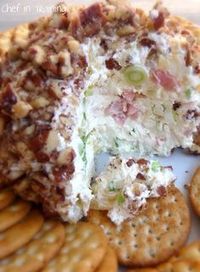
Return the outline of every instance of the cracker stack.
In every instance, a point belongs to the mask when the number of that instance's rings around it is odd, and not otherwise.
[[[49,220],[44,220],[40,212],[31,207],[30,203],[17,199],[15,201],[15,196],[10,190],[0,192],[0,272],[32,272],[41,271],[70,272],[74,271],[79,272],[116,272],[118,267],[116,254],[108,245],[106,237],[100,227],[86,222],[81,222],[75,225],[63,224],[57,221]]]
[[[61,222],[53,220],[45,220],[38,210],[34,208],[27,202],[17,199],[13,193],[9,190],[0,192],[0,272],[105,272],[117,272],[118,267],[118,263],[128,266],[134,267],[126,272],[200,272],[200,240],[181,248],[186,241],[190,228],[190,216],[188,208],[182,195],[178,189],[173,186],[169,188],[165,197],[152,199],[148,200],[147,207],[132,219],[118,226],[114,225],[107,217],[106,212],[96,211],[90,211],[87,222],[80,222],[76,224],[62,224]]]

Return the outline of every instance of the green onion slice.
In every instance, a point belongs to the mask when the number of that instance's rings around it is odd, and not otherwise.
[[[123,194],[121,193],[118,194],[116,199],[118,204],[120,205],[124,203],[125,202],[125,198]]]
[[[151,165],[151,170],[154,172],[158,172],[159,171],[161,166],[159,162],[157,161],[153,161]]]
[[[93,85],[89,86],[87,90],[86,89],[84,93],[85,97],[91,96],[93,93],[93,86],[91,86]]]
[[[191,89],[186,89],[185,91],[185,95],[187,98],[191,98]]]
[[[178,114],[174,109],[172,112],[173,117],[175,122],[177,122],[178,118]]]
[[[142,84],[147,78],[147,74],[144,68],[138,65],[132,65],[125,68],[124,73],[125,80],[130,84],[136,86],[138,86]]]

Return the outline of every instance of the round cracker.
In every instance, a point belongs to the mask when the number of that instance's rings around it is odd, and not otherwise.
[[[198,216],[200,216],[200,166],[196,171],[194,175],[193,176],[191,183],[189,187],[189,195],[193,208]]]
[[[182,259],[189,259],[191,261],[196,262],[200,262],[200,241],[196,241],[182,248],[177,256],[178,260],[179,258]]]
[[[21,248],[14,254],[7,258],[0,261],[0,271],[3,272],[22,272],[20,271],[27,272],[35,272],[42,269],[58,252],[62,246],[64,242],[65,236],[65,231],[64,227],[60,222],[54,221],[46,221],[39,232],[36,235],[30,243],[25,246]]]
[[[66,236],[65,240],[64,245],[59,254],[54,260],[52,260],[44,270],[41,271],[45,272],[70,272],[74,271],[79,272],[93,272],[99,265],[103,259],[107,249],[107,240],[101,228],[90,223],[81,222],[75,225],[66,225],[65,228]]]
[[[172,263],[171,262],[167,262],[165,263],[164,263],[160,265],[157,267],[159,272],[171,272],[173,267]]]
[[[40,229],[42,225],[44,220],[42,216],[38,211],[34,210],[28,214],[21,222],[13,226],[7,230],[3,232],[0,233],[0,259],[1,259],[11,254],[24,245],[29,242]]]
[[[2,190],[0,193],[0,210],[1,210],[5,208],[11,204],[14,200],[15,199],[15,195],[13,191],[9,190]]]
[[[117,272],[118,270],[118,266],[117,257],[115,251],[110,247],[108,247],[104,258],[102,262],[96,271],[97,272]]]
[[[169,261],[170,263],[175,262],[181,260],[188,260],[194,262],[200,262],[200,241],[196,241],[191,243],[190,244],[185,246],[186,247],[181,248],[181,250],[176,254],[178,255],[173,256]]]
[[[193,262],[189,260],[181,260],[183,261],[179,261],[172,263],[166,263],[158,267],[158,271],[161,272],[199,272],[200,270],[200,262]]]
[[[31,205],[27,202],[20,200],[15,201],[12,205],[6,208],[0,212],[0,232],[1,232],[7,229],[20,221],[27,215],[31,208]]]
[[[135,269],[127,270],[127,272],[160,272],[155,268],[137,268],[139,269]]]
[[[120,263],[127,266],[144,267],[148,267],[156,265],[170,258],[173,254],[179,250],[182,245],[186,242],[190,229],[190,213],[182,193],[176,188],[176,187],[172,186],[168,189],[167,195],[165,197],[150,199],[147,202],[146,208],[143,210],[131,220],[126,221],[122,224],[118,226],[114,225],[107,217],[106,212],[98,211],[90,211],[88,217],[89,221],[101,226],[109,240],[111,245],[116,251]]]

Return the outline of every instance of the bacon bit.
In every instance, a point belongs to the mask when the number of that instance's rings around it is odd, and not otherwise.
[[[181,34],[185,36],[185,35],[188,36],[186,35],[191,35],[191,32],[189,30],[185,29],[181,31]]]
[[[122,68],[120,64],[113,58],[111,58],[105,61],[105,62],[107,69],[111,70],[115,69],[116,70],[120,70]]]
[[[38,52],[36,49],[31,47],[30,49],[29,47],[28,53],[32,55],[36,55]]]
[[[200,146],[200,129],[199,127],[198,131],[194,136],[194,143]]]
[[[185,62],[186,66],[190,66],[192,62],[191,52],[190,51],[188,47],[186,50],[186,55],[184,59],[185,59]]]
[[[55,167],[53,170],[53,174],[55,178],[56,183],[59,183],[63,181],[69,180],[70,176],[73,174],[74,170],[74,165],[72,164],[68,164],[70,165],[67,165],[59,167]]]
[[[39,152],[35,153],[37,161],[41,163],[44,163],[49,161],[49,156],[43,152]]]
[[[85,56],[80,56],[80,55],[76,57],[76,64],[82,69],[87,67],[88,66],[87,61]]]
[[[200,65],[199,63],[196,67],[195,65],[194,71],[196,74],[200,74]]]
[[[79,18],[76,17],[72,19],[70,27],[71,27],[72,36],[80,40],[82,40],[83,36],[81,29],[80,24]]]
[[[65,190],[64,188],[56,187],[56,193],[59,194],[60,197],[62,201],[65,201],[65,195],[66,197]]]
[[[70,22],[69,21],[68,15],[66,11],[65,13],[57,15],[59,16],[59,21],[57,23],[56,27],[58,27],[60,29],[67,29],[69,25]]]
[[[70,152],[68,152],[65,162],[67,164],[68,164],[72,163],[76,155],[73,149],[71,149]]]
[[[142,165],[146,166],[150,163],[146,160],[144,159],[139,159],[137,162],[137,164],[140,166],[144,166]]]
[[[199,117],[200,116],[200,112],[199,112],[195,109],[193,110],[188,110],[186,114],[183,116],[188,120],[192,120],[194,118],[195,119]]]
[[[100,31],[104,18],[102,11],[101,5],[99,3],[95,3],[80,13],[80,21],[82,26],[91,28],[88,32],[89,35],[93,35]]]
[[[157,53],[157,47],[156,42],[146,37],[145,37],[141,39],[140,42],[141,45],[144,46],[148,47],[150,50],[148,56],[149,57],[150,57],[155,54]]]
[[[5,77],[4,79],[3,77],[2,86],[3,87],[4,87],[8,85],[8,84],[12,82],[12,79],[9,77]]]
[[[3,80],[3,84],[1,85],[5,86],[13,81],[12,80],[10,77],[5,77]]]
[[[173,171],[173,167],[171,166],[166,166],[162,167],[165,169],[169,169]]]
[[[159,1],[154,7],[154,9],[158,11],[158,15],[156,18],[155,16],[152,18],[154,27],[155,30],[159,30],[160,28],[164,26],[165,22],[165,20],[169,15],[169,11],[163,6],[162,2]]]
[[[108,46],[106,40],[104,39],[102,39],[100,43],[100,45],[106,52],[108,50]]]
[[[134,159],[129,159],[126,163],[127,166],[130,167],[135,163]]]
[[[139,173],[138,173],[136,177],[138,179],[142,180],[146,180],[145,176],[143,174]]]
[[[53,160],[57,160],[59,155],[59,152],[55,150],[51,152],[51,154],[50,158]]]
[[[163,186],[159,186],[156,191],[157,191],[158,195],[162,197],[163,196],[165,196],[167,192],[165,187]]]
[[[179,83],[175,77],[176,76],[171,75],[168,71],[164,71],[164,70],[159,69],[157,70],[153,70],[151,73],[151,79],[156,83],[160,85],[165,89],[169,91],[173,91],[177,89],[179,87]]]
[[[48,137],[49,131],[50,131],[50,127],[48,126],[41,126],[39,127],[38,127],[36,131],[37,131],[35,136],[30,140],[29,145],[30,149],[36,154],[43,148]]]
[[[126,15],[127,16],[125,20],[124,18],[122,19],[121,20],[121,24],[124,25],[128,25],[135,26],[135,14],[134,10],[127,10]]]
[[[173,110],[175,111],[181,107],[181,103],[179,102],[175,102],[173,105]]]
[[[53,89],[52,85],[51,87],[50,85],[49,88],[46,88],[46,92],[47,91],[49,96],[54,99],[60,99],[60,98]]]
[[[161,12],[159,12],[158,16],[155,18],[153,18],[153,25],[155,30],[159,30],[160,28],[164,26],[165,20],[164,14]]]
[[[27,61],[22,61],[16,68],[16,72],[21,72],[23,70],[27,69],[29,64]]]
[[[12,109],[12,106],[16,104],[17,102],[17,98],[10,84],[8,84],[4,92],[2,92],[2,95],[0,99],[0,109],[4,110],[5,112],[10,113]]]
[[[55,75],[58,75],[58,69],[57,65],[54,64],[48,60],[46,61],[42,64],[42,68],[45,70],[47,70],[51,72]]]
[[[145,46],[149,48],[156,48],[156,42],[146,37],[143,38],[139,41],[140,45]]]
[[[84,83],[83,78],[77,78],[74,80],[74,84],[75,86],[77,91],[79,91],[84,87]]]
[[[101,29],[101,28],[105,21],[104,15],[103,14],[101,5],[99,3],[95,3],[86,9],[81,10],[79,16],[79,18],[74,19],[71,24],[71,28],[73,36],[78,39],[81,40],[85,37],[89,37],[93,36],[98,33]]]
[[[85,69],[88,65],[87,61],[85,56],[81,55],[73,54],[72,52],[71,57],[71,61],[73,64],[73,66],[76,66],[82,69]]]

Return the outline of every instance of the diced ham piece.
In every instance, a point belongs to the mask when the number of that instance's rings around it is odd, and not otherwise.
[[[153,81],[161,86],[165,89],[169,91],[175,91],[179,87],[179,83],[175,77],[167,71],[162,70],[160,69],[156,69],[158,70],[153,70],[151,74],[151,77]]]
[[[113,102],[106,108],[105,113],[112,116],[113,118],[118,124],[123,125],[126,119],[127,105],[125,100],[121,98],[119,98],[119,99]]]
[[[138,109],[133,105],[129,104],[128,106],[127,115],[128,117],[134,120],[138,117]]]
[[[106,108],[105,113],[112,116],[113,118],[118,124],[123,125],[125,121],[128,117],[134,120],[135,119],[137,118],[138,114],[138,110],[135,106],[133,102],[135,98],[135,94],[133,92],[129,91],[125,91],[121,94],[123,95],[117,99],[117,100],[113,102]]]
[[[133,91],[125,90],[124,92],[123,90],[122,96],[128,103],[132,103],[135,98],[136,95],[135,94]]]

